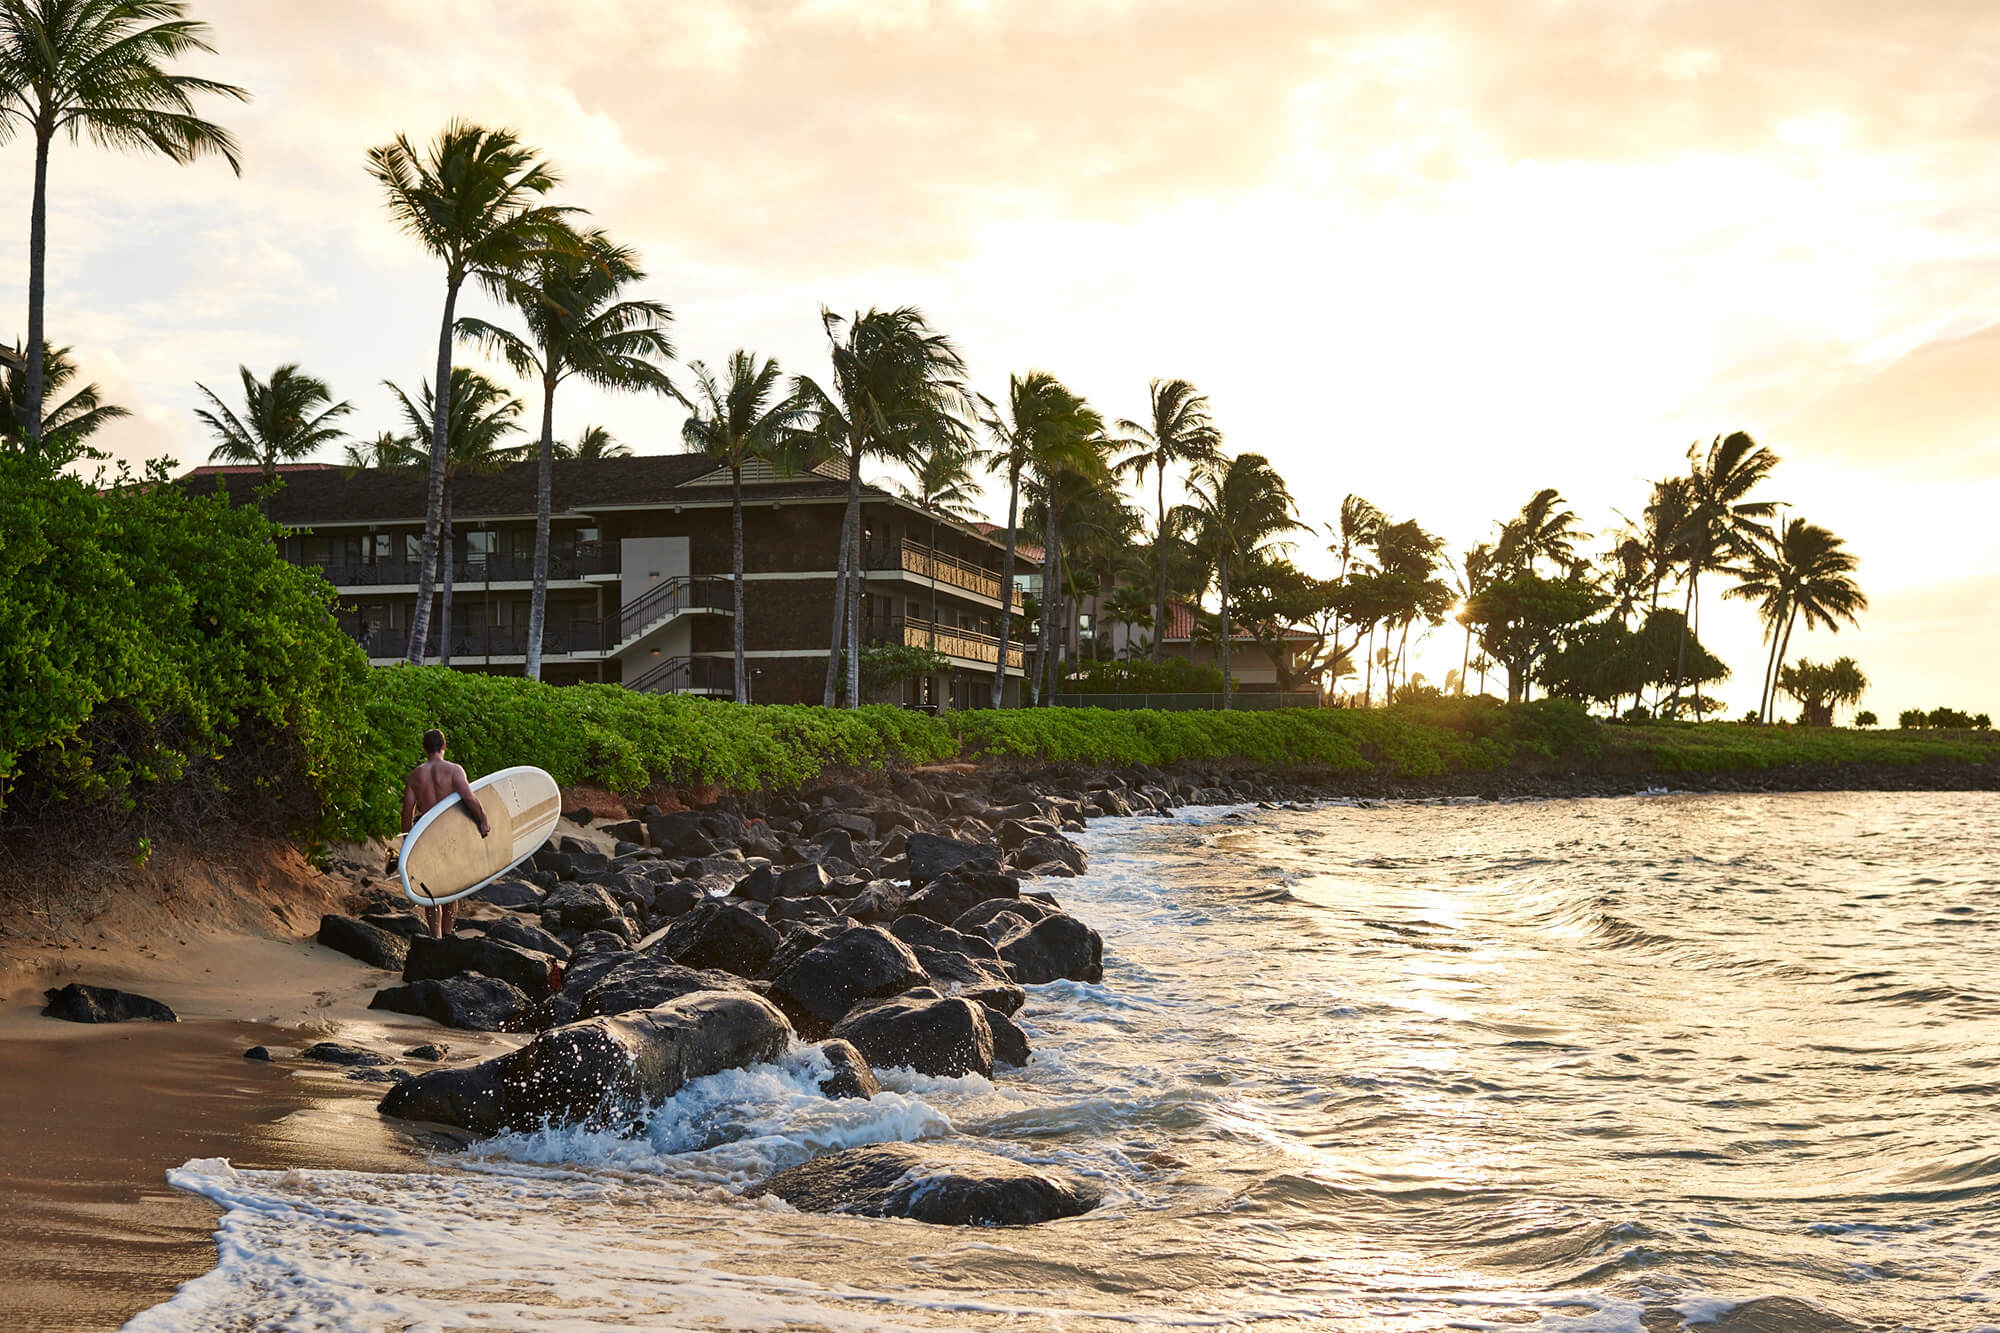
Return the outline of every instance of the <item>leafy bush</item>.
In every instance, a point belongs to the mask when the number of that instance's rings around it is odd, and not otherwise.
[[[1926,724],[1924,711],[1920,709],[1907,709],[1901,711],[1898,716],[1898,727],[1905,730],[1922,729]]]
[[[484,676],[438,667],[401,666],[372,672],[366,707],[368,770],[364,798],[352,822],[352,832],[385,832],[396,827],[404,775],[420,758],[420,734],[433,725],[445,731],[453,758],[475,774],[522,763],[545,768],[564,786],[591,785],[630,795],[654,786],[719,786],[743,791],[797,786],[836,768],[878,769],[894,764],[920,764],[953,757],[959,745],[942,724],[928,715],[888,705],[841,711],[802,705],[738,705],[684,696],[643,694],[615,685],[553,686],[516,677]]]
[[[24,807],[62,803],[130,813],[143,802],[159,818],[177,801],[310,822],[340,818],[359,795],[362,766],[355,730],[366,663],[330,614],[333,591],[319,576],[281,560],[272,539],[277,530],[252,507],[232,507],[224,497],[191,498],[155,471],[139,482],[126,475],[104,490],[18,454],[0,455],[0,810],[19,816]]]
[[[1218,666],[1196,664],[1186,658],[1167,658],[1157,664],[1147,660],[1125,661],[1104,660],[1078,663],[1065,679],[1063,691],[1069,693],[1220,693],[1223,689],[1222,674]]]
[[[1874,712],[1867,710],[1862,710],[1856,714],[1854,722],[1857,727],[1864,728],[1871,728],[1877,725],[1879,720]]]

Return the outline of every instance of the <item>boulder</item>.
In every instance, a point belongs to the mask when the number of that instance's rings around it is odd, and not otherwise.
[[[751,821],[745,825],[739,837],[738,844],[745,857],[762,857],[773,862],[779,861],[783,853],[783,845],[769,827],[761,821]]]
[[[1016,981],[1026,986],[1066,979],[1090,982],[1102,981],[1102,942],[1098,932],[1068,914],[1057,912],[997,941],[998,951],[1011,970]]]
[[[783,897],[824,896],[831,883],[831,877],[824,866],[818,862],[806,861],[789,867],[775,876],[774,896]]]
[[[924,972],[910,948],[878,926],[860,925],[843,931],[802,954],[772,980],[769,994],[803,1036],[814,1037],[823,1035],[859,1003],[894,995],[926,981]]]
[[[745,1193],[748,1198],[771,1193],[804,1212],[907,1218],[939,1225],[1024,1226],[1081,1214],[1096,1206],[1102,1195],[1079,1180],[949,1142],[873,1144],[834,1152],[776,1174]]]
[[[141,1020],[177,1022],[177,1015],[165,1004],[147,997],[111,988],[71,983],[44,991],[46,1003],[42,1015],[79,1023],[99,1023]]]
[[[385,1066],[394,1062],[389,1057],[356,1045],[330,1041],[322,1041],[304,1048],[300,1053],[300,1059],[351,1067],[368,1066]]]
[[[817,811],[805,821],[806,833],[815,838],[834,830],[844,832],[850,839],[873,840],[877,832],[874,820],[858,810],[834,808]]]
[[[986,1012],[986,1017],[993,1036],[995,1064],[1016,1067],[1026,1067],[1031,1055],[1031,1047],[1025,1034],[1009,1015],[989,1007]]]
[[[424,1017],[448,1027],[473,1031],[511,1031],[524,1026],[530,1009],[529,999],[521,990],[504,981],[480,975],[466,975],[437,980],[423,980],[380,990],[372,999],[369,1008]]]
[[[961,997],[975,1001],[994,1013],[1011,1016],[1019,1012],[1024,1005],[1026,996],[1023,989],[1010,981],[1006,983],[962,988],[957,992]]]
[[[908,895],[905,887],[886,879],[871,882],[839,908],[843,914],[860,922],[888,925],[904,911]]]
[[[971,842],[929,833],[920,832],[909,835],[905,849],[910,865],[910,878],[913,885],[925,884],[968,863],[988,863],[997,868],[1003,857],[1003,849],[995,844]]]
[[[652,955],[633,954],[618,963],[580,999],[578,1017],[585,1018],[648,1009],[689,994],[704,991],[741,991],[749,989],[740,978],[722,971],[697,971]]]
[[[890,999],[848,1015],[832,1028],[832,1035],[850,1041],[873,1068],[909,1068],[921,1074],[950,1077],[974,1074],[992,1076],[995,1046],[986,1008],[962,997],[940,998],[905,997]]]
[[[1028,899],[986,899],[970,908],[949,924],[959,933],[992,939],[987,929],[1000,917],[1010,915],[1015,919],[1007,925],[1029,924],[1049,914],[1051,909]]]
[[[509,910],[538,911],[544,894],[533,885],[523,880],[507,878],[495,881],[484,888],[475,896],[479,901]]]
[[[364,923],[407,939],[420,934],[429,934],[429,928],[421,919],[407,911],[365,911],[357,918]]]
[[[954,924],[970,910],[996,898],[1011,900],[1018,895],[1018,881],[1009,876],[960,871],[940,877],[910,897],[904,911],[947,925]]]
[[[993,987],[1005,987],[1014,984],[1005,964],[998,959],[975,959],[960,953],[917,944],[909,946],[926,975],[940,985],[977,990]]]
[[[834,861],[850,864],[858,864],[862,857],[856,850],[852,836],[846,829],[832,827],[813,838],[813,846],[819,850],[815,859],[823,862]]]
[[[766,910],[765,920],[775,927],[787,922],[824,923],[839,921],[842,916],[841,910],[829,899],[814,897],[780,898],[773,901]]]
[[[831,1073],[818,1084],[820,1092],[830,1099],[868,1099],[880,1092],[880,1085],[866,1061],[851,1044],[843,1040],[830,1040],[822,1043],[819,1048],[831,1067]]]
[[[407,937],[357,919],[337,914],[326,914],[321,917],[316,937],[317,943],[377,968],[394,971],[403,967],[410,946]]]
[[[1037,817],[1007,819],[997,830],[996,839],[1001,847],[1009,852],[1014,852],[1036,837],[1057,835],[1060,831],[1055,823]]]
[[[1072,874],[1082,875],[1086,868],[1086,859],[1082,851],[1066,838],[1050,835],[1039,835],[1025,841],[1014,853],[1015,864],[1031,867],[1054,863],[1066,866]]]
[[[647,820],[647,832],[654,846],[671,855],[689,857],[711,856],[717,849],[716,843],[704,828],[701,816],[694,812],[684,811],[658,815]]]
[[[647,832],[645,827],[639,820],[625,820],[598,825],[596,830],[609,836],[615,841],[643,846],[647,841]]]
[[[733,897],[761,903],[770,903],[777,897],[776,876],[769,864],[756,868],[737,882],[731,893]]]
[[[462,924],[470,928],[482,929],[486,936],[521,948],[547,954],[561,961],[568,961],[571,951],[562,942],[543,930],[510,916],[502,916],[483,922],[466,922]]]
[[[402,975],[405,981],[438,980],[473,973],[505,981],[535,1000],[556,990],[554,968],[557,960],[547,953],[526,949],[497,938],[458,932],[440,939],[421,935],[411,940]]]
[[[596,884],[566,883],[546,896],[542,903],[541,916],[544,928],[555,933],[573,930],[588,930],[600,928],[620,915],[619,905],[606,889]]]
[[[793,1038],[783,1014],[758,995],[738,992],[699,992],[644,1011],[584,1020],[547,1031],[519,1050],[468,1067],[427,1072],[391,1090],[378,1107],[383,1114],[405,1119],[436,1122],[486,1134],[564,1124],[628,1133],[690,1080],[778,1057]]]
[[[914,948],[920,945],[933,949],[960,954],[968,958],[998,962],[999,956],[992,943],[982,936],[966,934],[917,914],[904,914],[890,924],[890,932]]]
[[[718,899],[708,899],[674,921],[654,938],[647,949],[692,969],[716,968],[742,976],[755,976],[769,960],[779,941],[778,931],[743,908]]]
[[[441,1062],[447,1057],[450,1048],[442,1043],[431,1042],[406,1049],[403,1053],[406,1058],[433,1063]]]

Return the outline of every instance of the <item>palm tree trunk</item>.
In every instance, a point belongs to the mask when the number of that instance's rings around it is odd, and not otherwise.
[[[437,555],[438,529],[444,505],[446,452],[450,417],[450,375],[456,298],[460,281],[457,275],[448,275],[447,294],[440,328],[432,407],[432,439],[427,491],[425,527],[419,554],[419,578],[408,660],[420,664],[431,613],[433,563]]]
[[[1377,625],[1371,620],[1368,632],[1368,645],[1364,658],[1364,708],[1372,707],[1372,678],[1375,664],[1374,659],[1374,646]]]
[[[840,665],[845,643],[845,613],[847,602],[847,581],[849,573],[849,529],[855,515],[851,508],[844,513],[838,540],[831,644],[825,681],[823,706],[831,708],[837,703],[840,680]]]
[[[1458,686],[1458,696],[1463,697],[1465,693],[1464,687],[1467,673],[1469,669],[1470,645],[1472,640],[1472,631],[1469,623],[1465,628],[1465,643]]]
[[[1768,724],[1771,720],[1771,712],[1774,705],[1775,678],[1778,664],[1782,627],[1775,620],[1769,625],[1770,645],[1759,701],[1758,718],[1760,724]]]
[[[1159,465],[1156,469],[1156,544],[1158,548],[1158,570],[1153,633],[1152,660],[1156,666],[1163,661],[1163,639],[1166,620],[1167,580],[1167,535],[1165,531],[1164,486],[1164,458],[1156,456],[1154,461]]]
[[[1798,607],[1794,606],[1787,620],[1782,639],[1779,644],[1772,671],[1770,703],[1770,718],[1775,720],[1775,697],[1777,690],[1777,681],[1788,652],[1789,640],[1798,615]]]
[[[1219,647],[1223,686],[1222,705],[1225,712],[1231,710],[1233,705],[1233,682],[1231,673],[1229,559],[1225,551],[1219,562],[1220,626]]]
[[[1677,716],[1685,665],[1686,653],[1695,603],[1699,569],[1705,558],[1697,554],[1691,565],[1688,590],[1676,659],[1673,687],[1670,700],[1672,714]]]
[[[734,588],[733,644],[734,656],[734,697],[738,703],[749,703],[748,680],[745,644],[745,607],[744,552],[741,461],[733,458],[731,463],[732,483],[732,569]]]
[[[540,680],[550,558],[549,550],[552,496],[553,429],[552,424],[553,400],[556,386],[553,376],[545,376],[543,416],[538,451],[537,504],[530,612],[524,674],[528,680]]]
[[[37,126],[35,169],[31,209],[30,260],[25,386],[21,425],[27,451],[33,454],[41,453],[42,401],[44,392],[46,223],[47,163],[54,128],[51,124],[47,129]]]
[[[1038,642],[1037,678],[1041,683],[1041,701],[1045,706],[1055,689],[1052,668],[1055,623],[1060,603],[1060,589],[1057,575],[1059,519],[1054,483],[1052,478],[1045,501],[1043,590]]]
[[[452,499],[447,486],[443,502],[442,523],[442,597],[439,659],[441,666],[451,665],[455,543],[453,539]]]
[[[847,628],[848,651],[847,664],[847,706],[856,709],[861,705],[860,682],[860,655],[862,639],[861,617],[864,579],[862,560],[861,504],[860,496],[861,444],[858,439],[853,442],[850,455],[849,502],[854,514],[851,530],[850,582],[848,591]]]
[[[1011,604],[1016,553],[1016,525],[1018,516],[1019,466],[1015,465],[1009,468],[1009,497],[1000,589],[1001,610],[998,625],[999,648],[993,686],[992,706],[997,709],[1003,706],[1011,629]]]

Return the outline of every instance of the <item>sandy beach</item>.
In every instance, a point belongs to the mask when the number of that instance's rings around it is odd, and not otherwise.
[[[376,1116],[382,1084],[351,1080],[337,1067],[244,1059],[251,1045],[291,1051],[325,1038],[363,1045],[392,1056],[415,1044],[443,1041],[456,1059],[475,1058],[514,1039],[447,1031],[423,1020],[367,1009],[374,990],[394,978],[288,932],[311,929],[354,885],[282,854],[247,858],[234,875],[166,873],[144,893],[123,896],[112,912],[75,930],[62,945],[13,945],[5,954],[0,1024],[0,1176],[6,1180],[0,1218],[0,1329],[111,1330],[215,1265],[214,1207],[168,1187],[165,1172],[193,1158],[222,1157],[242,1167],[394,1169],[423,1163],[427,1146]],[[41,1016],[42,989],[70,981],[121,987],[162,1000],[182,1021],[79,1025]]]

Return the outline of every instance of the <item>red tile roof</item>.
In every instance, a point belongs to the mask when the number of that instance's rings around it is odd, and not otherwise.
[[[1186,602],[1169,602],[1165,642],[1188,642],[1192,640],[1197,610]],[[1282,636],[1285,640],[1295,642],[1310,642],[1319,637],[1311,632],[1294,627],[1286,630]],[[1247,627],[1232,625],[1231,642],[1254,641],[1254,636]],[[1204,610],[1203,617],[1213,619]]]
[[[1046,560],[1046,550],[1041,544],[1025,541],[1016,536],[1016,553],[1017,561],[1039,566]],[[1005,526],[984,522],[974,522],[970,526],[979,533],[1005,543]]]

